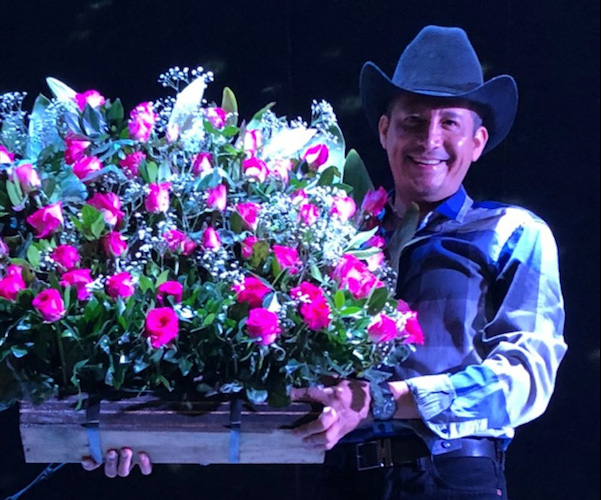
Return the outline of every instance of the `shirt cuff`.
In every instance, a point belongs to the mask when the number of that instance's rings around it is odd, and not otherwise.
[[[455,390],[448,375],[433,375],[429,376],[423,376],[407,379],[406,382],[414,399],[421,417],[427,425],[444,411],[450,408],[456,396]]]

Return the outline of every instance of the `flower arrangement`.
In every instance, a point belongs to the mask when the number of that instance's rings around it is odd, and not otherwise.
[[[47,79],[54,98],[37,97],[30,115],[23,111],[24,93],[11,93],[0,96],[0,406],[7,407],[19,398],[39,402],[59,394],[156,391],[184,398],[238,393],[255,403],[287,404],[289,387],[318,383],[322,377],[377,376],[377,367],[397,364],[422,339],[415,313],[394,298],[395,272],[385,263],[379,223],[388,197],[383,189],[367,192],[360,182],[352,189],[344,141],[331,107],[326,102],[313,102],[311,123],[277,117],[268,105],[249,121],[240,123],[235,96],[227,87],[219,106],[202,98],[212,75],[200,69],[173,69],[161,76],[159,82],[176,90],[176,96],[139,104],[126,116],[120,100],[109,100],[93,89],[79,94],[55,79]]]

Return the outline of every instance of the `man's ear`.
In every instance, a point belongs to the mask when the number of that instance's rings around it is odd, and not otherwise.
[[[480,126],[476,131],[474,135],[474,149],[472,155],[472,162],[476,161],[480,158],[485,147],[488,141],[489,135],[488,130],[484,126]]]
[[[390,122],[388,116],[382,115],[379,120],[378,125],[378,130],[380,142],[385,151],[387,147],[386,144],[386,138]]]

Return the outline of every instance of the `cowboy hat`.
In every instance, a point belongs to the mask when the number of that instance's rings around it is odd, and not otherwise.
[[[371,127],[377,132],[379,119],[385,113],[388,103],[401,92],[452,99],[460,99],[472,104],[483,120],[483,125],[488,129],[489,139],[484,150],[484,154],[497,146],[507,135],[512,125],[516,114],[518,97],[516,83],[510,75],[501,75],[484,82],[482,69],[476,54],[465,32],[459,28],[432,26],[426,26],[405,49],[400,57],[392,79],[388,78],[374,63],[368,62],[363,66],[360,77],[360,88],[362,105]]]

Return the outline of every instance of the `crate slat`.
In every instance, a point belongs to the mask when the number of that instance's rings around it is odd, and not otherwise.
[[[154,463],[181,463],[222,464],[229,463],[230,425],[230,403],[208,401],[180,402],[165,401],[149,396],[112,401],[102,400],[99,404],[98,424],[102,452],[124,446],[132,447],[133,452],[146,451]],[[324,454],[304,447],[299,439],[292,434],[290,429],[309,421],[319,415],[319,410],[306,403],[294,403],[287,408],[273,408],[266,405],[244,405],[241,412],[240,443],[240,463],[256,464],[263,463],[323,463]],[[82,456],[90,455],[86,425],[86,410],[76,411],[77,397],[50,400],[38,406],[23,402],[20,409],[20,430],[26,461],[30,463],[80,462]]]

